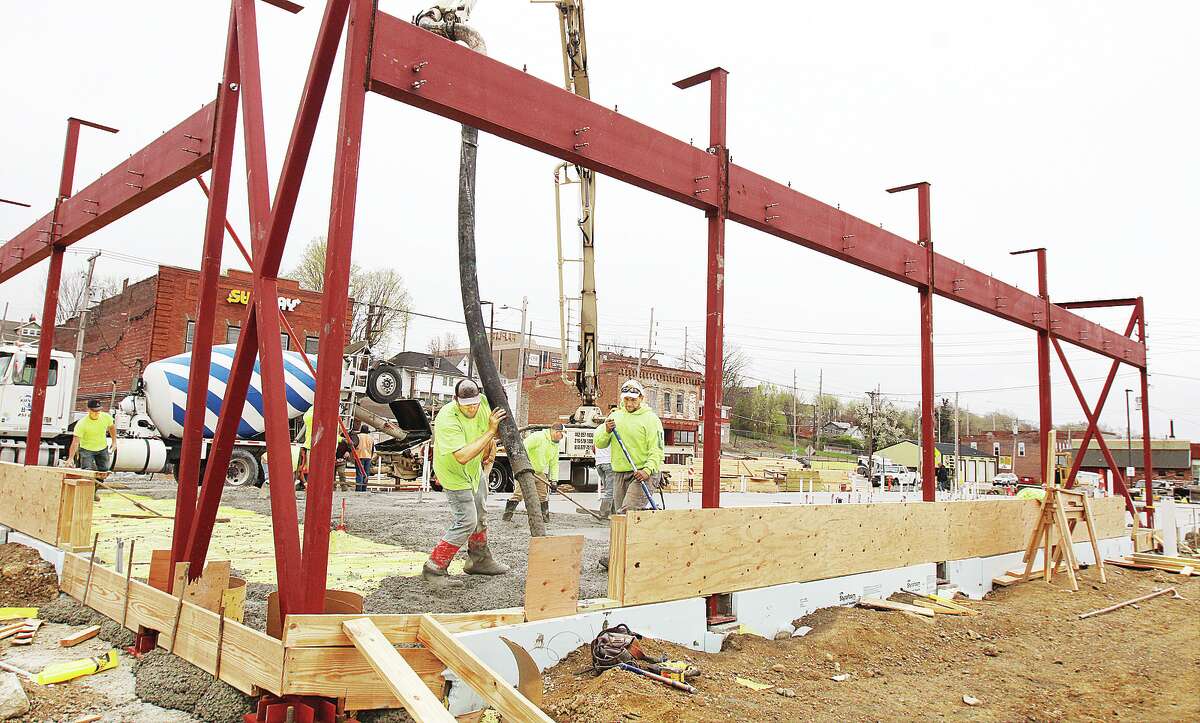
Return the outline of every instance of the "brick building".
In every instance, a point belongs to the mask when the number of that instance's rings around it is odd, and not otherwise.
[[[131,284],[127,281],[119,293],[92,306],[88,313],[77,403],[78,408],[89,398],[107,398],[115,392],[117,398],[129,393],[146,363],[191,350],[198,304],[199,273],[193,270],[161,265],[156,275]],[[285,332],[282,338],[284,349],[316,353],[319,338],[321,295],[301,289],[296,281],[279,279],[280,306],[298,336],[291,339]],[[236,343],[246,315],[252,282],[250,272],[229,269],[218,281],[217,315],[212,340],[214,344]],[[77,318],[71,318],[55,331],[55,347],[62,350],[75,351]],[[348,303],[346,322],[349,331],[351,311]]]
[[[1019,431],[1015,436],[1011,430],[989,431],[960,437],[960,445],[972,445],[982,452],[996,456],[997,460],[996,468],[998,473],[1013,473],[1023,479],[1027,478],[1038,484],[1042,483],[1040,435],[1038,429]],[[1059,436],[1064,438],[1058,442],[1059,452],[1065,451],[1066,447],[1065,433],[1060,432]]]
[[[629,379],[638,378],[646,390],[645,403],[656,411],[663,424],[666,460],[668,464],[691,464],[687,457],[695,457],[699,425],[699,403],[703,377],[699,372],[660,365],[656,362],[643,360],[640,378],[637,373],[637,359],[612,353],[602,353],[599,378],[599,405],[604,409],[618,402],[620,386]],[[524,391],[529,424],[549,424],[573,413],[579,405],[579,395],[574,385],[563,383],[560,372],[545,372],[525,378]]]
[[[529,337],[523,339],[520,333],[512,331],[494,330],[489,333],[493,359],[501,376],[509,380],[517,379],[521,375],[520,364],[523,349],[525,365],[524,377],[531,377],[539,373],[552,371],[557,372],[562,369],[561,347],[542,344]],[[445,355],[452,363],[465,369],[464,361],[470,353],[470,349],[465,347],[447,351]]]

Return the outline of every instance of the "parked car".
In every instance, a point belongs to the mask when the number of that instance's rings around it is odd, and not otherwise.
[[[1000,486],[1014,486],[1018,484],[1019,478],[1013,473],[1008,472],[997,474],[993,479],[993,485]]]
[[[877,469],[871,478],[872,487],[879,487],[899,485],[915,485],[918,478],[917,474],[902,465],[885,465]]]

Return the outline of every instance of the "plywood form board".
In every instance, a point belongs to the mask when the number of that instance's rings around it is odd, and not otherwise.
[[[356,647],[337,647],[333,648],[289,648],[285,650],[283,693],[347,698],[347,709],[358,710],[402,707],[402,702],[386,688],[366,657]],[[447,666],[427,648],[398,648],[399,653],[435,696],[440,698],[445,682],[441,675]]]
[[[626,545],[628,528],[626,521],[626,515],[613,515],[610,519],[609,572],[607,598],[624,602],[625,592],[624,588],[626,564]]]
[[[532,537],[529,542],[528,565],[525,583],[525,615],[527,620],[532,621],[571,615],[577,612],[582,549],[584,540],[583,535]]]
[[[286,648],[301,647],[352,647],[353,643],[342,628],[344,622],[368,617],[392,644],[416,643],[421,614],[337,615],[333,614],[289,615],[284,629],[283,644]],[[473,613],[452,613],[436,615],[437,619],[453,633],[465,632],[521,623],[525,621],[524,608],[507,608]]]
[[[505,720],[554,723],[549,717],[468,649],[431,615],[423,615],[418,639],[489,704],[496,709]]]
[[[69,544],[73,549],[90,545],[91,506],[92,496],[90,491],[85,494],[82,488],[94,485],[87,471],[64,468],[26,466],[7,462],[0,463],[0,523],[51,545]],[[64,480],[69,477],[75,479],[72,484],[79,488],[80,495],[71,494],[68,508],[63,510]],[[71,529],[72,521],[80,529]]]
[[[414,670],[388,641],[377,627],[367,617],[342,623],[345,633],[355,642],[355,648],[363,654],[387,687],[402,703],[404,708],[415,720],[425,722],[454,723],[455,719],[441,703],[438,696],[430,690]]]
[[[283,646],[281,642],[227,618],[222,631],[217,614],[186,602],[180,610],[177,639],[172,647],[171,635],[179,601],[167,593],[135,580],[130,583],[126,627],[135,631],[141,626],[159,631],[159,644],[211,674],[215,668],[218,635],[222,642],[220,678],[248,695],[257,687],[279,694],[283,686]],[[87,599],[88,606],[115,621],[121,621],[125,604],[125,577],[106,566],[94,565]],[[64,559],[61,590],[77,600],[82,600],[88,573],[88,561],[79,555],[67,554]]]
[[[90,548],[95,484],[94,480],[74,478],[61,479],[61,498],[59,504],[58,539],[57,544],[64,549],[75,552]],[[46,484],[51,485],[53,477],[49,477]]]
[[[201,576],[190,582],[186,582],[187,570],[186,563],[177,564],[171,593],[178,598],[183,587],[183,600],[213,612],[219,612],[224,592],[228,589],[231,575],[231,563],[227,561],[212,561],[207,563]]]
[[[996,555],[1023,549],[1037,518],[1038,502],[1026,500],[989,500],[962,502],[810,505],[781,508],[740,508],[635,512],[624,516],[624,543],[614,538],[609,594],[627,606],[821,579],[923,563]],[[1114,497],[1094,501],[1100,539],[1125,535],[1123,501]],[[613,537],[619,535],[621,525],[614,516]]]

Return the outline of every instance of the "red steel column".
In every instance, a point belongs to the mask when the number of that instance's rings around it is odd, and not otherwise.
[[[46,243],[52,247],[41,320],[42,331],[40,335],[31,402],[30,417],[26,440],[25,465],[34,465],[38,464],[45,405],[45,398],[54,340],[59,290],[65,250],[57,245],[59,208],[64,200],[72,195],[72,190],[80,126],[84,125],[115,134],[117,129],[71,117],[68,124],[58,192],[47,235]],[[71,406],[73,410],[75,400],[71,399]]]
[[[327,244],[322,302],[322,316],[314,406],[313,435],[305,513],[303,572],[303,608],[310,612],[323,612],[327,572],[335,449],[340,421],[339,405],[342,382],[342,361],[345,344],[345,327],[361,147],[373,6],[371,0],[353,0],[349,16]]]
[[[718,157],[718,177],[715,181],[718,205],[708,212],[708,238],[703,438],[702,503],[703,508],[716,508],[720,506],[721,423],[723,351],[723,323],[725,280],[725,225],[729,204],[729,157],[726,128],[727,70],[714,68],[675,83],[676,87],[685,89],[707,81],[710,86],[710,141],[708,151]],[[697,194],[708,192],[712,179],[697,178]]]
[[[922,500],[929,502],[936,501],[936,483],[935,448],[936,434],[934,416],[934,362],[933,329],[934,265],[935,256],[931,237],[930,182],[921,182],[887,190],[891,193],[916,189],[918,193],[918,244],[925,248],[926,283],[919,288],[920,312],[921,402],[921,464]]]
[[[188,388],[179,467],[171,550],[171,569],[183,559],[195,512],[200,461],[204,437],[218,282],[221,270],[225,220],[228,204],[239,98],[240,73],[238,66],[237,11],[231,6],[222,79],[218,89],[216,114],[214,125],[211,189],[206,214],[197,311],[189,371]],[[192,579],[201,577],[203,566],[189,567],[188,577]]]
[[[1152,487],[1153,466],[1150,433],[1148,362],[1148,357],[1145,365],[1140,370],[1141,396],[1142,405],[1143,467],[1145,475],[1146,523],[1148,527],[1153,528],[1155,508]],[[1140,340],[1145,347],[1147,340],[1145,318],[1144,301],[1143,297],[1137,297],[1136,312],[1138,316],[1138,327]]]
[[[1052,306],[1049,300],[1045,248],[1036,248],[1012,252],[1011,255],[1036,253],[1039,295],[1043,302],[1042,318],[1038,327],[1037,348],[1039,409],[1039,424],[1040,470],[1044,472],[1054,451],[1049,449],[1049,440],[1052,422],[1050,367],[1050,331],[1052,324],[1050,316]],[[1043,484],[1053,484],[1054,479],[1046,480],[1042,479]]]

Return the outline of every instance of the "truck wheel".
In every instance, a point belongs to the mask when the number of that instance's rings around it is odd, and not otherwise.
[[[511,492],[514,488],[514,482],[511,471],[507,463],[497,460],[491,471],[487,482],[489,492],[494,493]]]
[[[259,478],[259,461],[254,455],[244,449],[234,449],[227,469],[226,482],[226,487],[241,487],[256,483]]]
[[[384,365],[376,367],[368,373],[367,385],[367,393],[369,398],[376,403],[387,404],[400,398],[402,390],[401,379],[398,370],[393,367]]]

